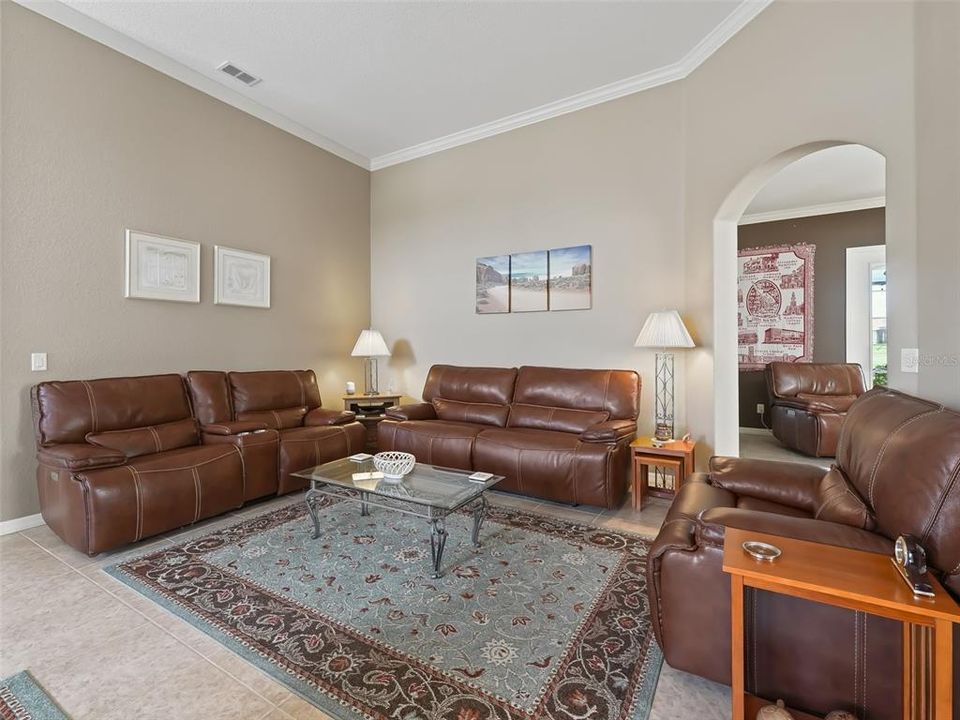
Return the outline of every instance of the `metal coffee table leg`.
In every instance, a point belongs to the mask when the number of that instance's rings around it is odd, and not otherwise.
[[[479,535],[487,508],[487,504],[485,496],[481,495],[478,501],[474,506],[473,511],[473,519],[472,542],[475,547],[480,547]]]
[[[361,504],[361,516],[369,516],[370,514],[368,505],[367,501],[368,497],[368,493],[364,492],[360,492]]]
[[[314,526],[313,539],[319,538],[320,532],[318,508],[314,505],[323,495],[310,488],[305,495],[305,502]]]
[[[447,532],[445,528],[445,521],[443,517],[435,517],[430,519],[431,529],[431,551],[433,567],[433,577],[437,578],[441,577],[441,567],[443,554],[447,537]]]

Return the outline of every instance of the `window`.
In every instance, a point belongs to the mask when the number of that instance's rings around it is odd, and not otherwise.
[[[887,323],[886,300],[886,263],[870,263],[870,306],[871,310],[870,323],[871,334],[870,375],[874,385],[887,385]]]

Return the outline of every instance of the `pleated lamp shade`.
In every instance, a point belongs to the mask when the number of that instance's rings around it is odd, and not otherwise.
[[[363,329],[350,355],[358,357],[389,357],[391,354],[380,332],[372,329]]]
[[[696,346],[676,309],[651,313],[647,318],[635,342],[635,347],[668,348],[691,348]]]

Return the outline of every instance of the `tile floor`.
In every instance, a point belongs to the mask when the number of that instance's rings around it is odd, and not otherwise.
[[[813,458],[794,451],[784,446],[769,431],[741,430],[740,435],[740,457],[785,461],[790,462],[798,462],[815,465],[828,469],[835,458]]]
[[[153,720],[232,719],[236,720],[325,719],[326,715],[200,631],[108,576],[101,568],[154,547],[177,542],[192,534],[203,534],[248,516],[300,501],[300,495],[274,499],[201,524],[148,540],[132,549],[90,558],[68,547],[45,526],[0,537],[0,678],[27,668],[74,720]],[[730,717],[729,688],[663,666],[650,720],[723,720]],[[595,508],[574,508],[495,492],[493,502],[652,536],[660,527],[669,503],[652,499],[641,513],[632,511],[629,498],[621,510],[607,511]]]

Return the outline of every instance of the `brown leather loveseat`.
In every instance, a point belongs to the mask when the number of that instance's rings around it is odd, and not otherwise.
[[[68,544],[91,555],[218,515],[259,497],[290,492],[304,486],[289,473],[357,452],[364,444],[365,430],[352,414],[321,409],[316,379],[313,371],[277,371],[248,373],[190,372],[187,382],[176,374],[43,383],[33,387],[32,396],[38,452],[37,482],[42,515],[48,526]]]
[[[773,435],[788,447],[813,457],[835,457],[841,427],[847,411],[865,391],[863,372],[859,364],[834,364],[771,362],[764,368],[769,401]]]
[[[206,441],[219,442],[220,433],[228,434],[254,426],[269,429],[277,433],[279,442],[279,473],[277,483],[272,490],[282,495],[306,487],[307,482],[290,474],[294,472],[363,451],[366,435],[365,429],[352,412],[323,409],[315,373],[311,370],[292,371],[264,371],[244,372],[192,371],[187,374],[187,383],[193,400],[196,416],[203,425]]]
[[[412,452],[420,462],[455,468],[488,472],[506,476],[496,488],[566,503],[597,505],[611,508],[619,506],[626,492],[630,442],[635,438],[641,382],[636,372],[623,370],[583,370],[538,367],[486,368],[435,365],[429,371],[420,403],[389,409],[379,428],[380,449]]]
[[[713,458],[709,474],[697,474],[681,488],[648,555],[648,594],[656,637],[670,666],[724,683],[730,684],[730,580],[721,570],[725,528],[732,527],[890,555],[895,537],[904,532],[915,535],[926,550],[929,566],[951,593],[960,598],[960,414],[923,400],[880,387],[864,394],[849,410],[840,437],[836,465],[828,472],[812,465],[748,459]],[[745,600],[747,691],[822,716],[831,710],[844,709],[866,720],[890,720],[903,717],[901,688],[902,632],[900,624],[870,615],[752,590]]]

